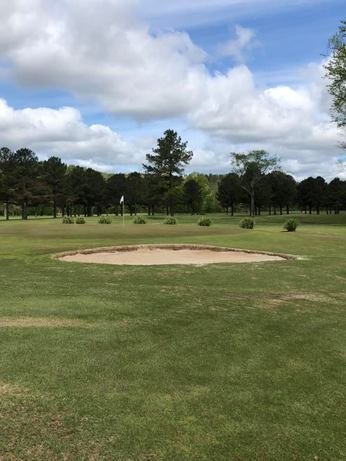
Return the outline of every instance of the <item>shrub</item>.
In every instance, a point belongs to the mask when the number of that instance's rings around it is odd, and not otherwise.
[[[253,219],[251,218],[244,218],[240,223],[240,227],[244,229],[253,229],[255,224]]]
[[[64,216],[62,222],[64,224],[74,224],[74,222],[73,218],[68,216]]]
[[[201,226],[207,226],[207,227],[211,226],[212,222],[209,218],[205,217],[198,219],[198,225]]]
[[[76,219],[76,224],[85,224],[86,222],[84,218],[85,217],[78,216]]]
[[[133,221],[134,224],[146,224],[146,221],[144,217],[140,216],[136,216],[134,220]]]
[[[111,224],[112,221],[110,217],[108,216],[101,216],[98,221],[99,224]]]
[[[164,220],[164,224],[169,225],[176,225],[177,223],[177,221],[175,217],[168,217]]]
[[[292,218],[292,219],[287,220],[285,224],[284,225],[284,229],[288,230],[286,231],[289,232],[295,232],[298,226],[298,221],[297,223],[296,219]]]

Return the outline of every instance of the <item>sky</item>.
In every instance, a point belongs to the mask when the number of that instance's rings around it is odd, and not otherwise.
[[[208,173],[225,173],[231,170],[231,152],[245,152],[255,149],[264,149],[281,159],[281,168],[297,178],[321,175],[328,179],[336,176],[346,179],[346,155],[339,145],[345,139],[330,118],[330,102],[323,65],[328,61],[328,39],[336,32],[341,20],[345,18],[345,0],[177,0],[173,2],[152,0],[0,0],[3,27],[0,31],[0,144],[15,149],[29,146],[42,160],[56,154],[67,163],[78,164],[107,172],[141,171],[147,155],[167,128],[176,130],[195,155],[187,170]]]

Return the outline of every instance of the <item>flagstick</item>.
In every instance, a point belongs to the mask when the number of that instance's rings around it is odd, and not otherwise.
[[[123,224],[123,228],[125,226],[124,213],[124,200],[123,198],[122,206],[123,212],[122,211]]]

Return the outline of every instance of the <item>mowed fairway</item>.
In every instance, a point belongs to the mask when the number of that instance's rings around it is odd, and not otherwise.
[[[216,215],[210,228],[197,227],[195,217],[179,218],[179,226],[164,226],[160,217],[143,226],[129,223],[123,229],[120,220],[111,225],[98,225],[95,218],[85,225],[62,225],[60,220],[0,221],[0,460],[66,460],[173,461],[346,460],[346,216],[298,216],[302,224],[296,233],[282,232],[282,224],[286,218],[278,216],[258,218],[256,228],[249,232],[238,227],[239,218]],[[133,267],[70,263],[53,260],[51,254],[75,249],[137,243],[198,243],[288,253],[305,257],[294,261],[200,266],[177,266]]]

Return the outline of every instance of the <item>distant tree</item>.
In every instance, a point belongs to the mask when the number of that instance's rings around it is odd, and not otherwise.
[[[144,197],[143,204],[147,207],[148,211],[148,215],[154,215],[157,208],[162,205],[164,190],[160,178],[156,175],[149,174],[145,174],[143,178]]]
[[[203,204],[203,191],[201,186],[197,180],[193,178],[188,178],[184,181],[183,188],[183,197],[184,201],[187,205],[190,212],[192,213],[196,213],[200,212]]]
[[[9,218],[9,208],[10,204],[14,202],[15,198],[16,181],[15,172],[15,162],[14,153],[10,149],[6,147],[2,147],[0,150],[0,201],[4,203],[5,207],[5,217],[7,221]]]
[[[294,204],[296,197],[297,191],[297,187],[295,179],[292,176],[280,171],[272,171],[268,176],[269,181],[271,186],[271,201],[276,210],[278,206],[281,216],[283,213],[284,206],[288,215],[290,207]]]
[[[199,185],[201,192],[202,201],[198,211],[203,212],[207,212],[212,210],[214,203],[214,198],[209,184],[208,177],[204,174],[199,173],[194,171],[184,178],[184,183],[190,179],[193,179]]]
[[[255,206],[255,196],[256,186],[265,174],[276,167],[278,163],[278,158],[270,157],[269,153],[263,150],[256,150],[248,153],[233,153],[232,157],[235,173],[239,174],[241,187],[246,191],[250,199],[250,215],[254,216],[256,211]]]
[[[114,207],[115,214],[118,215],[119,213],[120,200],[123,195],[125,195],[126,187],[126,178],[125,174],[119,173],[110,176],[107,181],[106,186],[106,201],[108,205]],[[127,200],[127,197],[124,198]]]
[[[342,20],[338,32],[329,41],[332,54],[331,57],[325,66],[330,83],[328,84],[329,91],[332,97],[332,115],[339,127],[346,127],[346,20]]]
[[[258,182],[255,187],[255,197],[256,195],[255,205],[256,215],[260,215],[263,209],[266,208],[270,209],[272,197],[272,186],[268,175],[262,175],[261,179]]]
[[[87,168],[84,172],[84,189],[85,205],[85,209],[84,213],[88,216],[92,216],[95,210],[98,215],[102,213],[104,203],[105,193],[105,181],[102,173],[91,168]]]
[[[331,213],[332,209],[336,215],[343,209],[346,196],[346,181],[343,181],[338,178],[334,178],[327,186],[327,191],[326,204],[327,212]]]
[[[125,202],[129,209],[131,216],[134,214],[136,215],[138,211],[139,206],[144,203],[145,199],[145,188],[144,179],[142,175],[137,172],[133,172],[128,175],[126,179],[126,191],[125,195],[126,197],[126,202]]]
[[[90,168],[85,169],[79,166],[75,166],[67,169],[67,178],[66,178],[68,194],[68,214],[71,214],[71,207],[73,207],[73,214],[83,214],[86,216],[92,216],[96,208],[97,214],[100,214],[105,200],[105,181],[103,176],[101,173]]]
[[[46,182],[50,190],[50,194],[53,205],[53,218],[57,218],[57,206],[63,206],[64,201],[65,179],[67,165],[62,162],[60,158],[52,156],[47,160],[42,163],[42,173],[44,181]]]
[[[192,151],[187,150],[187,142],[182,142],[181,137],[173,130],[166,130],[163,137],[157,140],[157,147],[153,149],[152,154],[146,154],[147,163],[143,165],[145,172],[159,177],[162,183],[162,186],[165,192],[167,203],[168,211],[172,216],[174,213],[174,203],[177,199],[178,191],[174,190],[180,185],[181,181],[179,181],[184,171],[184,166],[188,164],[192,158],[193,154]]]
[[[240,179],[238,175],[234,173],[229,173],[220,179],[217,192],[216,197],[220,204],[226,211],[228,213],[231,209],[231,215],[234,216],[234,208],[237,203],[239,203],[241,194],[241,188]]]
[[[39,170],[39,165],[37,156],[33,151],[27,148],[23,148],[17,150],[14,154],[14,168],[13,172],[15,183],[16,184],[14,194],[16,202],[21,206],[21,213],[23,221],[27,219],[28,211],[28,206],[39,194],[41,189],[41,185],[38,180]]]
[[[315,208],[317,214],[319,214],[322,207],[325,204],[327,196],[327,185],[323,177],[319,176],[315,178],[311,177],[305,179],[298,184],[297,192],[297,197],[300,207],[306,211],[308,210],[310,215]]]

